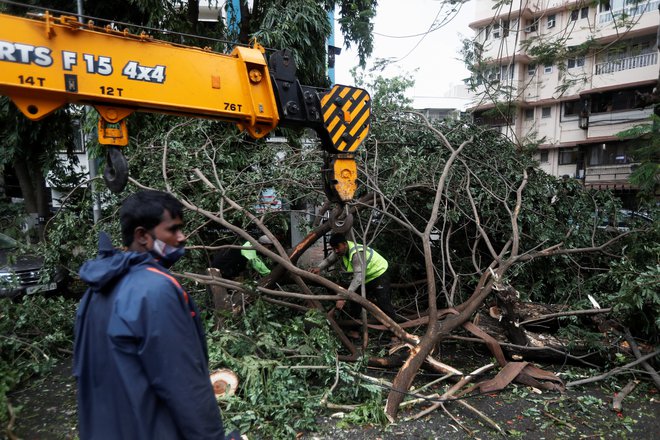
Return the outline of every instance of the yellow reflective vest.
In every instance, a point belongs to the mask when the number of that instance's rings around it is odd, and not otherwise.
[[[366,262],[362,267],[366,267],[365,272],[365,283],[367,283],[382,275],[387,270],[388,266],[387,260],[371,248],[366,247]],[[355,243],[351,241],[347,241],[348,246],[348,250],[344,256],[340,260],[344,270],[349,273],[353,273],[353,266],[352,261],[357,252],[361,252],[359,258],[365,258],[365,246]]]

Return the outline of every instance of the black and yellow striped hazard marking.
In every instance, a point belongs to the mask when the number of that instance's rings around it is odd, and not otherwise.
[[[368,91],[358,88],[340,85],[335,85],[321,100],[321,107],[324,124],[330,136],[334,148],[339,152],[354,152],[368,135],[371,103]]]

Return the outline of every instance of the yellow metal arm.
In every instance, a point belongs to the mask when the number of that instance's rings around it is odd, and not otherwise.
[[[367,91],[337,84],[330,91],[302,85],[296,79],[296,66],[292,53],[285,49],[271,55],[267,65],[263,48],[255,43],[253,47],[235,47],[229,56],[204,49],[178,45],[154,39],[145,34],[135,35],[128,32],[81,23],[71,16],[52,17],[48,12],[39,20],[0,14],[0,94],[8,96],[29,119],[38,120],[66,104],[73,103],[95,106],[100,115],[99,142],[112,147],[108,161],[119,165],[112,177],[105,180],[114,191],[123,189],[121,182],[127,181],[127,165],[118,147],[128,145],[126,118],[135,110],[216,119],[233,123],[255,138],[262,138],[277,127],[304,127],[316,130],[327,156],[324,177],[326,193],[332,201],[345,202],[353,198],[356,188],[357,173],[353,154],[369,133],[370,99]]]
[[[52,18],[49,14],[41,21],[0,14],[0,93],[9,96],[29,119],[38,120],[65,104],[77,103],[144,111],[213,118],[237,123],[255,138],[263,137],[278,125],[279,118],[262,47],[236,47],[231,55],[224,55],[197,48],[180,46],[152,39],[144,35],[135,35],[92,26],[84,26],[69,17]]]

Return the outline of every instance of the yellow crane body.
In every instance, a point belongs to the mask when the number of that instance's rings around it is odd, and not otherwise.
[[[228,56],[210,50],[157,40],[144,33],[134,34],[111,25],[100,27],[91,22],[81,23],[76,17],[65,15],[55,17],[46,12],[33,18],[19,17],[0,13],[0,94],[8,96],[29,119],[38,120],[68,103],[94,106],[100,114],[98,135],[100,143],[109,146],[105,180],[112,192],[120,192],[128,181],[127,163],[119,148],[129,143],[126,117],[136,111],[167,113],[183,116],[210,118],[234,123],[254,138],[262,138],[277,127],[311,128],[316,132],[326,153],[323,177],[326,193],[332,201],[342,203],[352,200],[357,187],[357,170],[353,153],[368,135],[371,110],[369,94],[365,90],[337,84],[328,90],[301,85],[297,79],[294,55],[287,49],[275,51],[266,62],[265,49],[256,43],[251,47],[236,46]]]
[[[238,124],[256,138],[263,137],[278,125],[279,118],[272,86],[262,48],[235,47],[231,55],[223,55],[199,48],[180,46],[139,35],[79,23],[75,17],[62,16],[56,19],[48,15],[41,21],[0,14],[0,78],[0,93],[9,96],[28,118],[37,120],[68,103],[95,105],[105,120],[110,123],[118,122],[133,111],[146,111],[220,119]]]

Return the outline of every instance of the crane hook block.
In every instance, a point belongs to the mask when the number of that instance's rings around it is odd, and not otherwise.
[[[98,140],[100,144],[116,146],[126,146],[129,140],[126,119],[122,119],[115,124],[108,123],[103,117],[99,117],[98,124]]]
[[[324,172],[324,177],[325,191],[330,201],[337,202],[347,202],[353,199],[357,186],[357,168],[354,155],[350,154],[333,155],[326,156],[326,164]]]
[[[112,192],[117,194],[122,192],[127,185],[129,173],[128,170],[128,163],[120,148],[116,146],[107,147],[106,164],[103,175],[107,188]]]

